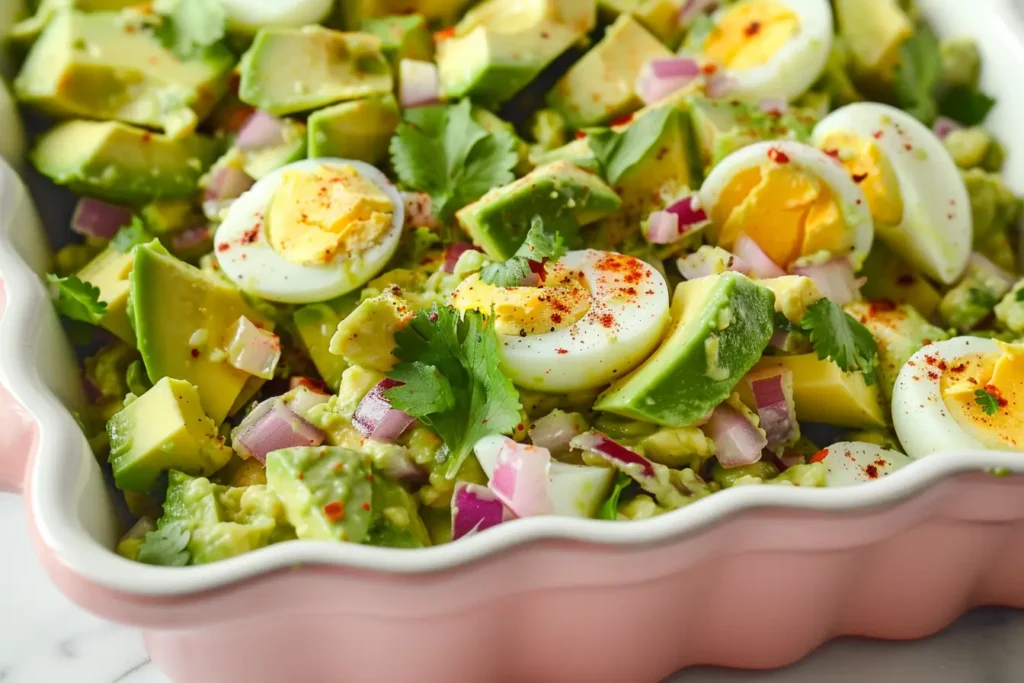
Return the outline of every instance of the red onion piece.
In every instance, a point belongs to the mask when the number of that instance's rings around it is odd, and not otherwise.
[[[548,449],[552,454],[568,453],[572,439],[581,433],[582,426],[579,416],[557,410],[537,420],[530,428],[530,437],[533,444],[540,447]]]
[[[771,374],[762,374],[748,379],[762,427],[765,432],[768,446],[773,447],[784,445],[797,437],[799,429],[795,414],[795,407],[793,399],[793,385],[792,372],[787,368],[780,368]]]
[[[641,455],[616,442],[600,432],[592,430],[576,437],[571,442],[572,447],[594,453],[602,457],[612,464],[634,477],[638,482],[643,483],[639,477],[646,479],[652,479],[656,478],[654,463]]]
[[[728,97],[735,86],[737,82],[736,78],[718,69],[713,73],[709,74],[706,78],[705,91],[706,95],[712,99],[720,99]]]
[[[796,453],[787,453],[777,458],[780,472],[783,472],[795,466],[806,464],[804,456]]]
[[[402,59],[399,66],[399,98],[402,108],[409,108],[439,104],[441,100],[440,91],[440,78],[437,66],[432,62],[406,59]]]
[[[681,235],[679,220],[678,215],[665,211],[655,211],[650,214],[645,236],[648,242],[662,245],[674,243],[680,239]]]
[[[761,111],[767,114],[783,115],[789,110],[789,103],[784,97],[767,97],[760,100],[758,105]]]
[[[235,143],[238,148],[248,151],[264,149],[284,144],[285,140],[284,126],[281,120],[263,111],[256,110],[247,120],[238,133]]]
[[[963,128],[963,126],[956,121],[949,118],[940,116],[933,125],[933,132],[940,140],[944,140],[951,133]]]
[[[548,492],[548,478],[551,461],[550,452],[546,449],[531,445],[521,445],[510,439],[506,439],[497,455],[497,461],[488,485],[498,498],[518,517],[524,517],[549,514],[553,512],[553,505]]]
[[[232,433],[232,446],[243,458],[252,457],[265,463],[267,454],[273,451],[287,448],[305,446],[318,446],[324,442],[325,434],[287,407],[278,397],[263,402],[254,409]]]
[[[411,228],[422,227],[434,229],[438,226],[437,219],[432,210],[432,201],[429,195],[423,192],[403,192],[402,194],[405,204],[405,226]]]
[[[378,383],[369,393],[365,395],[358,405],[352,419],[353,424],[364,437],[386,442],[395,441],[416,419],[401,410],[394,409],[384,393],[388,390],[404,384],[386,377]]]
[[[456,540],[492,527],[506,521],[512,517],[504,505],[490,489],[476,484],[461,481],[456,483],[452,501],[452,540]]]
[[[653,104],[684,88],[694,81],[700,75],[700,67],[694,60],[685,58],[672,58],[674,59],[654,60],[642,69],[636,81],[635,88],[638,95],[645,104]],[[679,75],[669,75],[675,71]]]
[[[728,404],[721,404],[715,410],[705,429],[716,445],[716,457],[723,468],[735,468],[753,464],[759,461],[763,450],[767,445],[767,438],[738,411]]]
[[[196,248],[205,242],[212,239],[212,232],[209,226],[201,225],[186,229],[173,235],[171,239],[171,249],[175,252],[181,252]]]
[[[236,322],[229,335],[230,340],[227,345],[228,363],[238,369],[264,379],[272,379],[282,351],[279,337],[271,332],[258,327],[245,316],[241,316]]]
[[[693,78],[699,76],[701,72],[700,64],[694,59],[682,57],[675,57],[673,58],[654,59],[648,62],[648,67],[655,78],[663,79],[674,78]]]
[[[770,279],[786,275],[785,271],[776,264],[761,248],[753,239],[744,234],[739,237],[734,246],[733,251],[741,260],[750,265],[750,273],[755,277],[763,279]]]
[[[690,23],[702,13],[709,13],[718,7],[720,0],[688,0],[680,11],[679,18],[680,22],[685,25]]]
[[[792,353],[806,346],[807,340],[805,336],[796,332],[790,332],[783,330],[776,330],[770,339],[769,343],[772,347],[788,353]]]
[[[840,306],[845,305],[859,298],[859,286],[851,265],[847,259],[836,259],[823,264],[793,267],[793,273],[812,279],[823,295]]]
[[[678,216],[680,229],[681,233],[685,234],[690,232],[709,223],[709,218],[706,212],[700,207],[699,196],[694,193],[673,203],[664,210]]]
[[[213,173],[208,186],[205,191],[205,200],[212,201],[220,201],[236,199],[253,186],[256,181],[239,168],[228,165],[217,168]]]
[[[93,198],[83,197],[77,202],[71,221],[71,227],[74,232],[85,236],[108,240],[113,238],[120,229],[131,224],[134,212],[125,207],[104,202]]]
[[[429,472],[413,460],[406,449],[398,447],[391,449],[380,458],[375,458],[375,463],[388,478],[410,489],[414,490],[424,487],[429,481]]]

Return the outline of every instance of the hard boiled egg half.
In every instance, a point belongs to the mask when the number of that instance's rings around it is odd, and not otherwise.
[[[705,72],[716,69],[727,95],[732,98],[751,99],[780,97],[789,101],[807,91],[822,73],[833,45],[833,17],[830,3],[824,0],[743,0],[725,6],[712,15],[710,31],[693,30],[684,48],[684,53],[693,55],[703,62]]]
[[[711,172],[701,187],[700,200],[712,222],[712,237],[719,246],[731,250],[742,234],[752,239],[771,260],[785,270],[804,261],[849,257],[856,267],[869,252],[873,241],[872,219],[865,196],[840,165],[824,153],[808,145],[790,141],[760,143],[743,148],[722,160]]]
[[[947,284],[955,283],[964,271],[971,252],[973,229],[970,199],[960,172],[942,142],[926,127],[911,115],[890,106],[876,103],[855,103],[837,110],[821,121],[814,130],[812,140],[815,145],[840,162],[866,195],[879,237],[914,266],[933,278]]]
[[[225,11],[229,26],[232,30],[253,34],[262,28],[297,27],[321,23],[329,14],[334,4],[334,0],[218,0]]]
[[[492,315],[499,340],[502,370],[519,386],[543,392],[566,392],[598,388],[627,373],[642,363],[659,343],[670,319],[668,288],[663,276],[648,264],[631,256],[595,250],[571,251],[554,264],[549,264],[543,281],[536,286],[495,287],[484,282],[479,275],[470,276],[452,293],[451,303],[458,310],[475,310]]]
[[[893,391],[892,410],[895,430],[908,455],[916,459],[944,451],[974,450],[1024,451],[1024,347],[976,337],[959,337],[926,346],[911,358],[901,371]]]
[[[826,485],[830,487],[849,486],[876,480],[912,462],[911,458],[901,453],[872,444],[863,442],[840,442],[828,446],[812,458],[813,462],[822,461],[827,468]]]
[[[378,169],[360,161],[327,158],[295,162],[266,176],[233,203],[215,236],[215,255],[222,270],[240,289],[266,300],[288,303],[310,303],[328,300],[361,287],[380,272],[398,249],[404,221],[404,202],[399,192]]]

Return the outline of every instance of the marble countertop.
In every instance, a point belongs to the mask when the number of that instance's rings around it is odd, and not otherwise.
[[[4,551],[0,565],[0,683],[170,683],[149,661],[136,631],[99,620],[74,606],[50,585],[29,544],[22,498],[0,493],[0,546]],[[1024,679],[1024,612],[988,609],[972,612],[943,633],[927,640],[897,644],[845,639],[831,643],[797,666],[775,672],[755,673],[703,669],[684,672],[664,683],[1015,683]]]

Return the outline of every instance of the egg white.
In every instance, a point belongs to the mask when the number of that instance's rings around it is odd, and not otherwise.
[[[985,444],[964,430],[948,410],[940,391],[941,373],[932,367],[942,360],[948,365],[954,364],[960,357],[976,354],[1002,353],[995,340],[973,337],[958,337],[950,340],[934,343],[925,347],[912,357],[899,373],[893,392],[892,403],[892,414],[894,427],[907,455],[916,459],[940,452],[966,450],[990,450]],[[929,364],[926,356],[937,360]]]
[[[573,325],[552,332],[524,337],[500,335],[501,369],[519,386],[544,392],[566,392],[598,388],[627,373],[643,362],[658,344],[670,320],[668,287],[662,274],[644,262],[645,276],[639,283],[626,283],[621,274],[595,269],[607,252],[593,250],[571,251],[559,261],[562,266],[583,272],[592,298],[592,305],[586,314]],[[599,320],[609,314],[614,320],[614,328],[608,329]],[[637,290],[626,297],[619,297],[618,292],[627,287]]]
[[[828,454],[822,461],[827,468],[826,485],[830,487],[849,486],[872,481],[882,477],[910,463],[912,459],[901,453],[868,443],[860,442],[838,442],[827,447]]]
[[[218,264],[225,275],[242,290],[266,300],[296,304],[320,302],[340,296],[360,287],[381,272],[398,248],[404,223],[404,202],[399,192],[381,171],[362,161],[331,158],[298,161],[277,170],[263,178],[233,203],[215,235],[215,252]],[[267,235],[266,215],[274,193],[281,183],[284,172],[290,170],[314,171],[321,166],[336,166],[350,165],[384,192],[392,202],[394,214],[391,230],[374,246],[351,256],[340,252],[331,262],[323,264],[301,264],[288,261],[272,247]],[[248,244],[243,236],[254,233],[257,238]]]
[[[763,64],[754,68],[743,70],[722,69],[721,73],[729,82],[727,95],[731,98],[750,100],[778,97],[791,100],[806,92],[818,79],[824,70],[834,42],[833,17],[830,3],[824,0],[775,0],[781,5],[785,6],[798,18],[800,26],[799,33],[788,41]],[[736,4],[730,4],[717,11],[712,17],[713,22],[720,21]]]
[[[851,261],[858,266],[870,251],[874,238],[873,220],[866,198],[861,190],[847,174],[844,168],[827,155],[814,147],[795,141],[776,141],[758,143],[743,148],[728,156],[715,166],[704,182],[699,192],[701,204],[710,214],[718,203],[722,194],[736,176],[749,169],[771,163],[772,150],[783,153],[789,159],[786,163],[795,165],[806,173],[820,179],[831,188],[838,203],[847,227],[855,231],[853,255]]]
[[[311,24],[319,24],[329,15],[335,0],[219,0],[227,16],[229,28],[235,31],[252,34],[263,28],[292,27],[299,27]]]
[[[964,271],[971,253],[973,234],[973,223],[970,198],[960,172],[946,148],[933,132],[908,113],[887,105],[875,103],[855,103],[837,110],[821,121],[813,131],[812,142],[819,146],[830,133],[845,132],[871,138],[888,158],[897,177],[904,207],[903,220],[899,226],[875,226],[880,238],[913,265],[931,277],[948,285],[956,282]]]

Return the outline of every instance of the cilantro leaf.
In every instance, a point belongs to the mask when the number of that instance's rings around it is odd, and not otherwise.
[[[1015,301],[1018,302],[1024,302],[1024,288],[1023,288],[1016,290],[1015,297]]]
[[[396,334],[396,355],[401,361],[388,376],[405,384],[384,392],[393,407],[407,412],[435,431],[445,443],[448,479],[454,478],[477,441],[486,436],[511,433],[520,421],[519,395],[511,381],[499,368],[498,340],[493,327],[482,314],[472,311],[462,314],[450,308],[435,305],[430,311],[421,310],[405,328]]]
[[[811,341],[819,359],[831,359],[845,372],[859,371],[864,374],[866,384],[870,386],[875,382],[875,374],[879,359],[876,339],[866,327],[843,311],[839,305],[828,299],[822,299],[807,307],[807,312],[801,322],[801,327],[810,333]]]
[[[191,559],[191,555],[187,545],[191,539],[191,533],[183,522],[173,522],[164,525],[156,530],[148,532],[139,547],[137,558],[139,562],[154,565],[179,567],[187,565]]]
[[[392,163],[401,182],[408,187],[429,194],[436,214],[443,223],[449,223],[456,211],[473,202],[491,189],[511,182],[516,178],[512,170],[518,162],[514,136],[504,131],[488,131],[474,121],[469,99],[454,105],[407,110],[390,145]]]
[[[551,260],[559,260],[567,251],[562,233],[551,234],[545,231],[542,220],[536,215],[532,220],[530,229],[523,243],[512,258],[502,263],[496,263],[486,266],[481,273],[481,277],[485,283],[500,287],[509,287],[518,285],[522,280],[531,274],[530,261],[541,263]]]
[[[774,316],[774,325],[775,329],[789,333],[797,332],[801,332],[803,329],[793,323],[781,312],[776,312]]]
[[[221,3],[208,0],[154,0],[153,11],[164,17],[162,23],[156,27],[154,34],[163,46],[182,59],[191,59],[221,41],[226,35],[227,15]]]
[[[962,86],[958,86],[950,89],[943,93],[938,102],[938,107],[941,114],[966,126],[974,126],[982,124],[996,104],[995,99],[978,90]]]
[[[938,39],[930,28],[922,25],[917,27],[916,32],[900,46],[900,60],[895,72],[894,89],[900,106],[927,125],[931,125],[937,117],[939,109],[935,94],[940,79],[941,59]]]
[[[600,508],[598,518],[606,520],[616,520],[617,518],[619,501],[623,492],[633,481],[629,476],[622,472],[618,472],[613,488],[609,496]]]
[[[587,130],[587,138],[589,146],[600,166],[602,174],[612,184],[618,183],[622,177],[644,159],[654,145],[658,143],[668,123],[678,123],[680,111],[673,107],[661,107],[637,119],[621,132],[603,128]],[[670,122],[670,117],[676,120]]]
[[[968,291],[968,297],[971,304],[976,307],[987,310],[993,309],[999,302],[999,298],[995,296],[987,290],[976,287],[971,287]]]
[[[992,416],[998,412],[1000,405],[999,398],[988,390],[984,388],[975,391],[975,402],[981,406],[986,415]]]
[[[97,325],[105,315],[107,304],[100,300],[100,289],[72,274],[63,278],[48,273],[46,281],[55,287],[56,295],[53,303],[58,312],[71,320],[84,322],[93,325]]]
[[[126,253],[138,245],[148,243],[154,239],[152,235],[147,230],[143,222],[139,217],[134,216],[130,225],[122,228],[115,234],[111,241],[111,245],[120,252]]]

